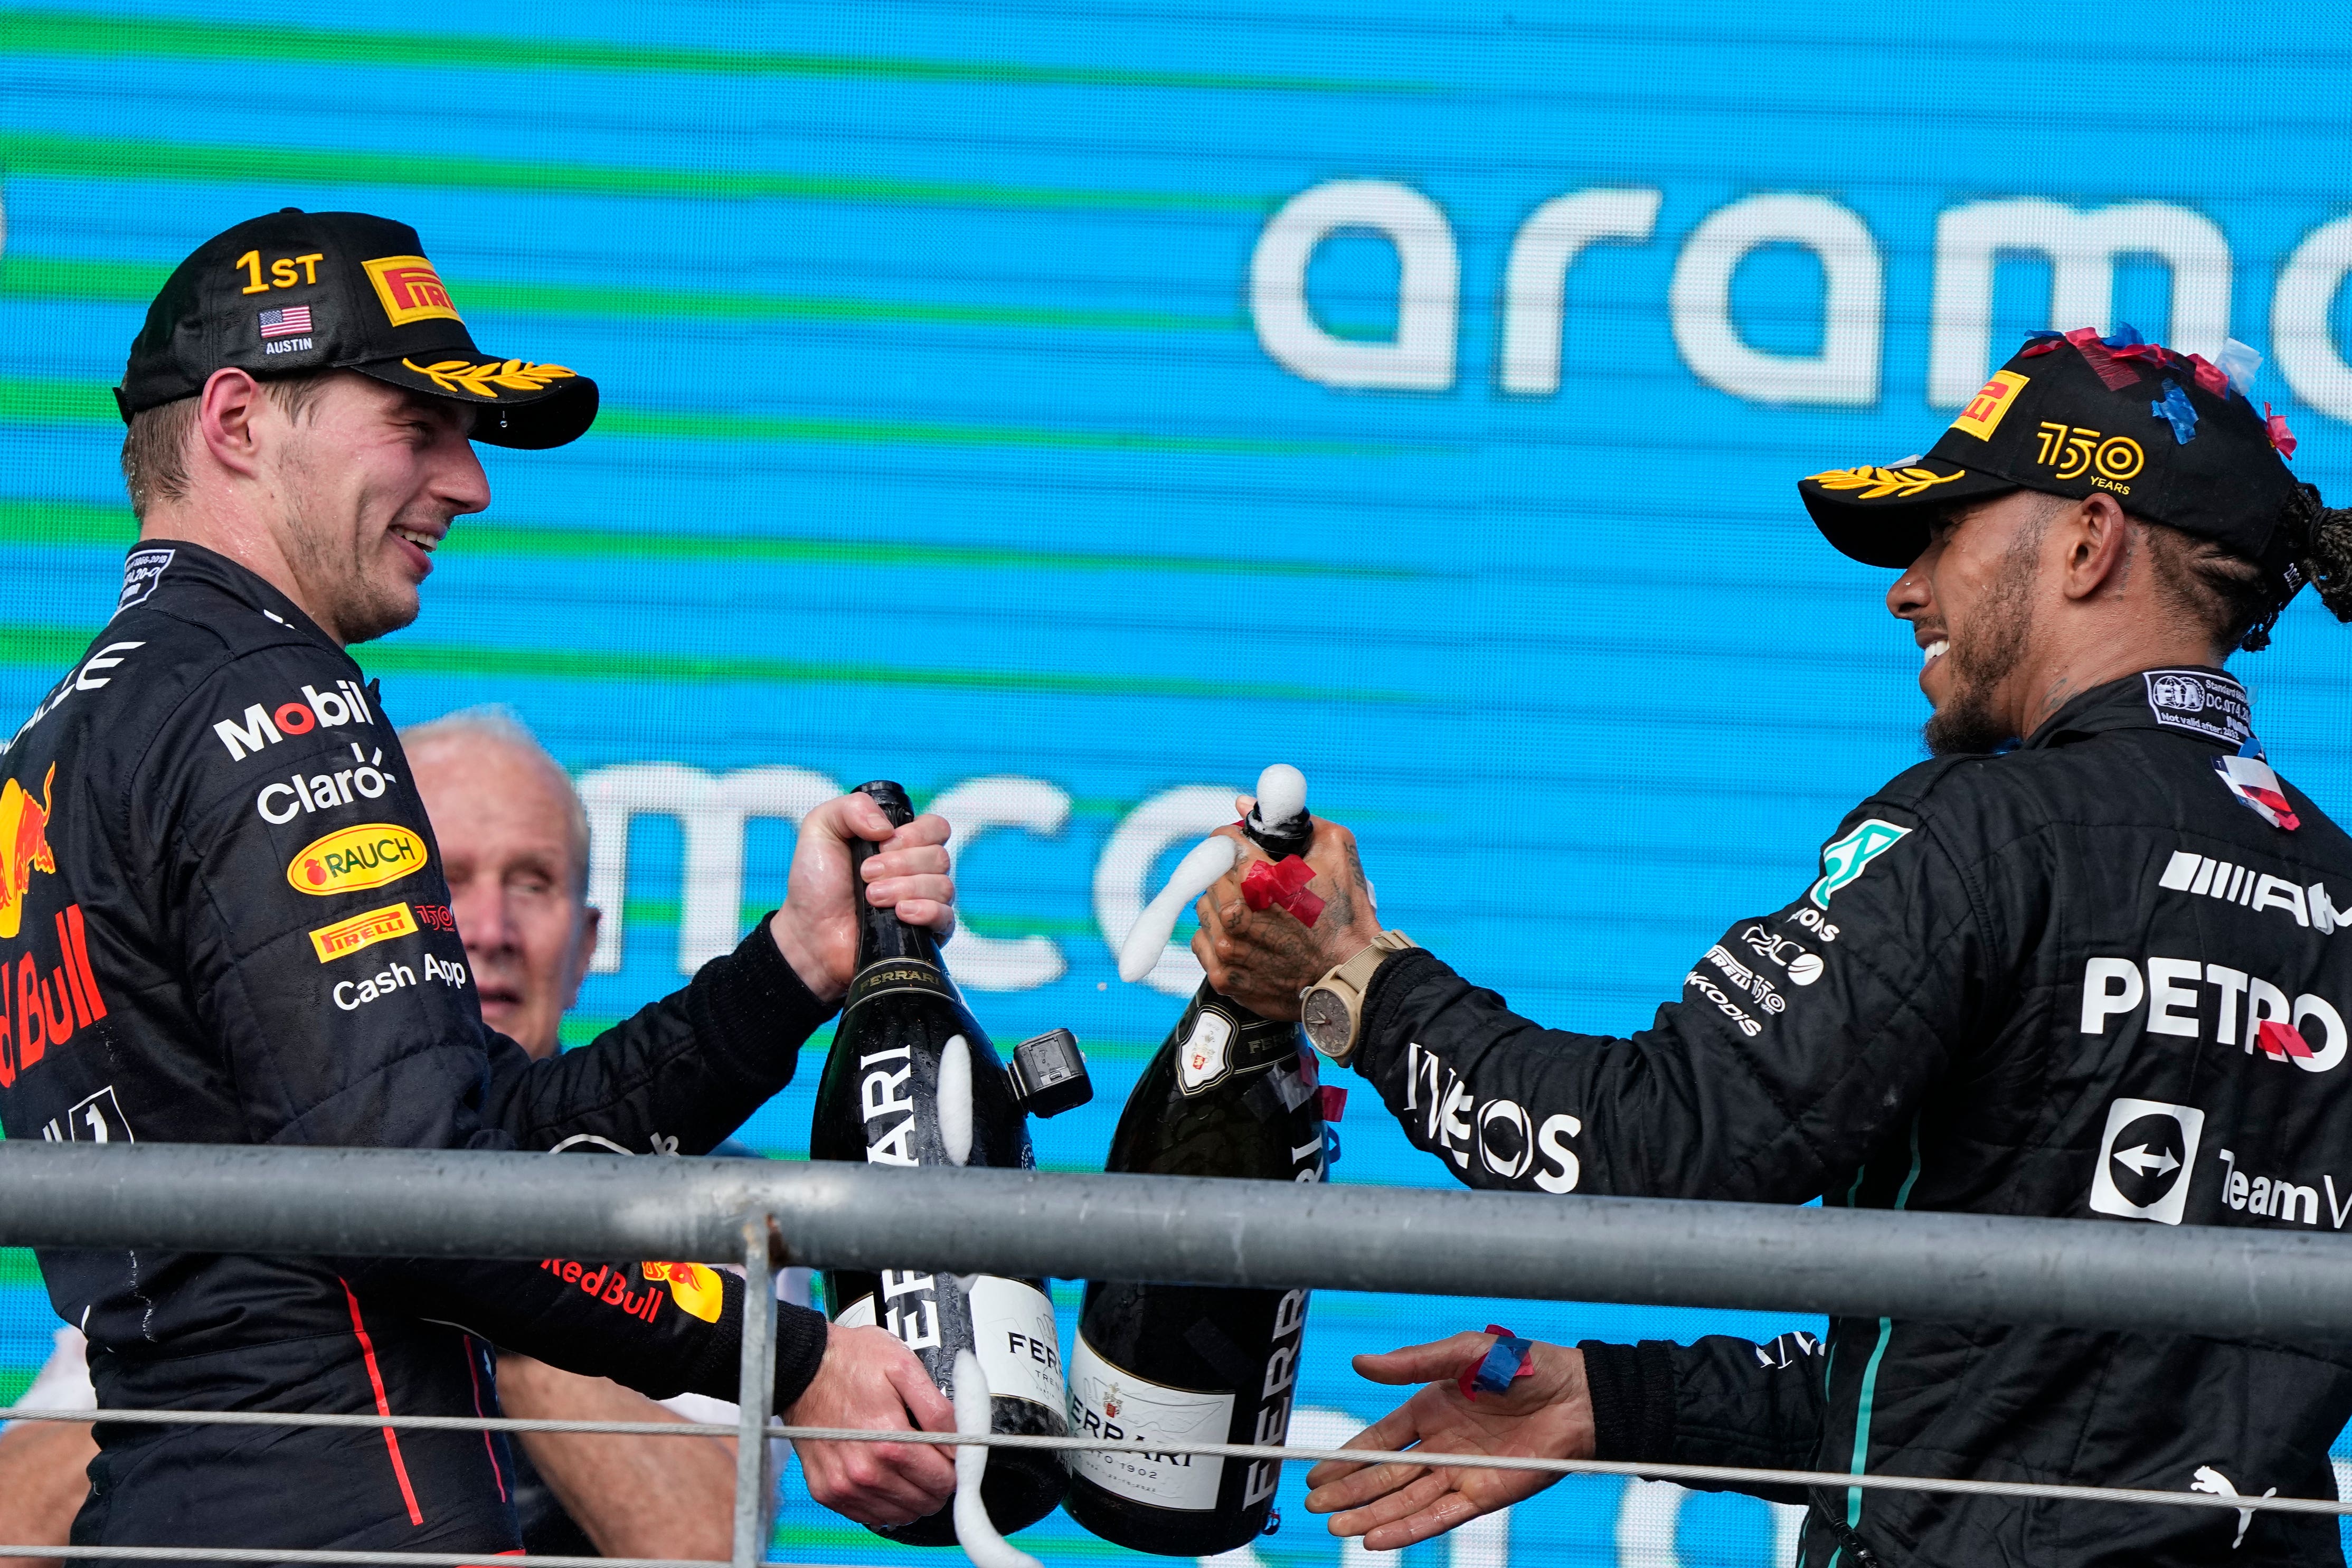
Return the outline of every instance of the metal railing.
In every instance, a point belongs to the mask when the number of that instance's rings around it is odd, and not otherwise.
[[[1166,1442],[843,1430],[770,1426],[775,1349],[772,1270],[787,1264],[870,1270],[919,1261],[934,1271],[1736,1308],[1951,1322],[2033,1324],[2246,1338],[2352,1340],[2352,1237],[1980,1215],[985,1170],[930,1170],[790,1162],[568,1159],[520,1154],[158,1144],[95,1146],[0,1142],[0,1245],[312,1255],[538,1258],[552,1254],[740,1263],[748,1276],[737,1426],[268,1413],[107,1411],[107,1422],[345,1426],[737,1437],[733,1564],[747,1568],[763,1555],[766,1439],[877,1441],[1135,1452],[1167,1451]],[[1363,1459],[1704,1481],[1913,1490],[2304,1513],[2352,1514],[2352,1504],[2323,1500],[1641,1463],[1198,1444],[1181,1450],[1233,1458]],[[436,1566],[478,1563],[481,1554],[0,1545],[0,1556]],[[553,1568],[684,1568],[680,1560],[549,1557],[521,1559]],[[0,1409],[0,1418],[89,1420],[91,1413]]]

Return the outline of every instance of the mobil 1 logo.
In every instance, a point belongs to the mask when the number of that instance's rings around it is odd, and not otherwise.
[[[2200,1109],[2126,1097],[2112,1103],[2101,1143],[2089,1205],[2093,1212],[2170,1225],[2181,1223],[2205,1114]]]
[[[113,1085],[110,1085],[77,1103],[60,1118],[54,1118],[42,1128],[42,1137],[49,1142],[137,1142],[119,1103]]]

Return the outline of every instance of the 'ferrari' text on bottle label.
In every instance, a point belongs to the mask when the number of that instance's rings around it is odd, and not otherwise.
[[[1054,1310],[1049,1297],[1023,1281],[980,1275],[972,1280],[968,1300],[975,1351],[993,1395],[1025,1399],[1053,1410],[1063,1398],[1060,1358]]]
[[[1169,1387],[1144,1380],[1107,1363],[1081,1334],[1075,1342],[1068,1383],[1068,1413],[1074,1436],[1187,1445],[1226,1441],[1235,1398],[1231,1392],[1210,1394]],[[1194,1454],[1084,1451],[1073,1456],[1077,1472],[1103,1489],[1139,1502],[1170,1510],[1207,1510],[1215,1507],[1224,1461],[1217,1457]]]

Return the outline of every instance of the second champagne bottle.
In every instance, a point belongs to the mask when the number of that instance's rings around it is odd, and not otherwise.
[[[1071,1426],[1084,1436],[1168,1444],[1155,1453],[1076,1452],[1066,1511],[1088,1531],[1121,1547],[1164,1555],[1211,1556],[1242,1546],[1267,1529],[1281,1468],[1279,1461],[1229,1459],[1177,1451],[1183,1444],[1284,1444],[1300,1360],[1308,1292],[1092,1281],[1086,1288],[1069,1376]],[[1315,1183],[1327,1175],[1323,1103],[1313,1056],[1292,1024],[1268,1019],[1217,993],[1205,980],[1139,1079],[1117,1127],[1106,1171]],[[1257,807],[1242,827],[1273,861],[1304,854],[1314,831],[1297,770],[1279,765],[1262,775]]]

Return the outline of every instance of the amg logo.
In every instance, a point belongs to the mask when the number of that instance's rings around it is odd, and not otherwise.
[[[2332,903],[2323,883],[2315,881],[2304,888],[2275,875],[2257,872],[2245,866],[2204,857],[2184,849],[2171,853],[2159,877],[2160,889],[2211,898],[2256,910],[2279,910],[2292,916],[2298,925],[2329,935],[2343,922],[2343,914]]]

